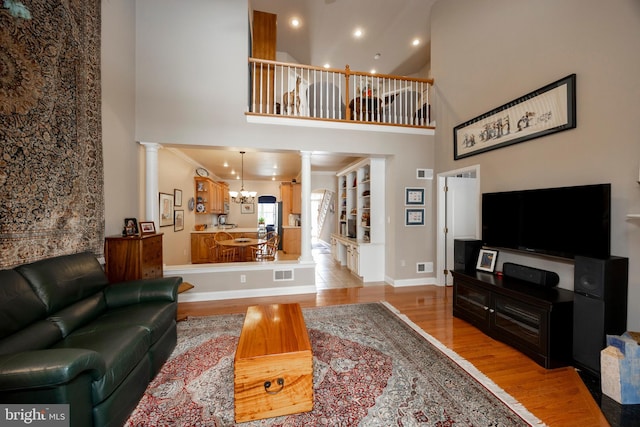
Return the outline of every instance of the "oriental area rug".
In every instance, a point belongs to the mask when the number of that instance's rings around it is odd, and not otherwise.
[[[387,303],[372,303],[302,309],[312,346],[314,370],[314,409],[310,412],[238,424],[244,426],[526,426],[544,425],[539,420],[469,363],[444,346]],[[244,318],[244,314],[192,318],[178,324],[178,345],[133,412],[125,426],[234,426],[233,375],[233,359]]]
[[[95,0],[21,0],[21,4],[29,11],[30,19],[13,16],[6,7],[0,7],[0,268],[7,268],[49,257],[86,251],[102,255],[104,242],[104,205],[101,103],[101,1]]]

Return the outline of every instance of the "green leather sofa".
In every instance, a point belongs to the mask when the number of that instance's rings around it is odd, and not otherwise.
[[[158,372],[175,347],[177,339],[176,320],[178,287],[183,280],[179,277],[139,280],[110,285],[101,266],[93,254],[81,253],[47,259],[0,271],[0,404],[69,404],[70,426],[75,427],[102,426],[122,426],[141,398],[148,384]]]

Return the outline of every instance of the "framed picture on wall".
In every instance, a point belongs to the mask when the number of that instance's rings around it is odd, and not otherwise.
[[[405,226],[424,226],[425,222],[424,223],[424,218],[425,208],[406,208],[405,211]]]
[[[425,188],[405,188],[405,205],[416,205],[423,206],[425,202],[424,203],[425,197]]]
[[[160,227],[170,226],[174,224],[174,198],[173,194],[163,193],[159,193],[159,201],[160,223]]]
[[[537,138],[576,127],[576,75],[572,74],[532,92],[459,125],[453,128],[454,148],[454,160],[458,160],[466,157]]]
[[[254,214],[255,212],[255,207],[254,203],[242,203],[241,206],[241,213],[244,214]]]
[[[177,231],[182,231],[184,228],[184,210],[175,210],[174,215],[174,232]]]
[[[182,205],[182,190],[178,189],[174,189],[174,206],[179,207],[183,206]]]

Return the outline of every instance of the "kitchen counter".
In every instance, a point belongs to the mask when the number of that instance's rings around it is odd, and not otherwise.
[[[258,228],[247,227],[241,228],[240,227],[234,228],[227,228],[209,227],[200,231],[192,230],[191,233],[194,234],[204,234],[208,233],[210,234],[219,232],[240,233],[249,233],[258,232]]]

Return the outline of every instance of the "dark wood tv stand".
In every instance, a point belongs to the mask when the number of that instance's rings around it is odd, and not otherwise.
[[[474,325],[488,335],[519,350],[547,369],[570,365],[572,361],[573,305],[573,291],[557,288],[544,288],[514,278],[497,276],[490,273],[457,271],[453,271],[453,315]]]

